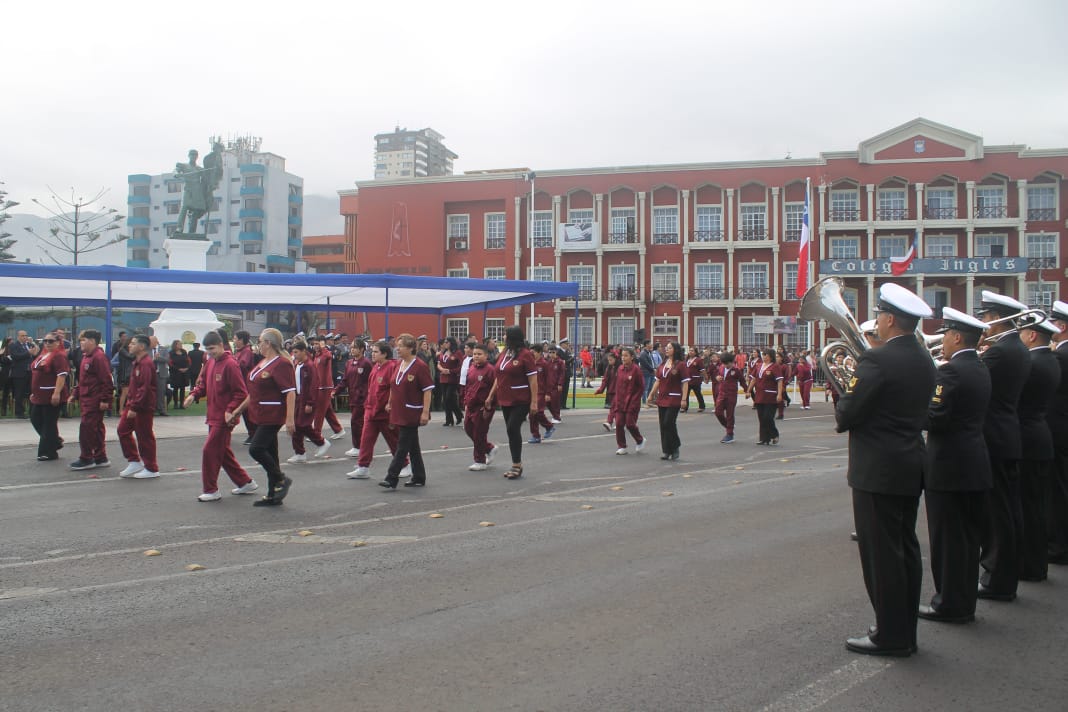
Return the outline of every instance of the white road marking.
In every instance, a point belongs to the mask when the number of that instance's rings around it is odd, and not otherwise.
[[[888,669],[893,664],[883,660],[868,658],[858,658],[798,690],[789,693],[773,703],[763,708],[760,712],[809,712],[817,709],[836,697]]]
[[[233,540],[239,542],[286,544],[292,543],[305,544],[333,544],[338,543],[352,545],[357,542],[362,542],[366,544],[383,544],[418,541],[418,537],[412,536],[363,536],[328,537],[314,534],[306,536],[292,535],[262,534],[238,537]]]

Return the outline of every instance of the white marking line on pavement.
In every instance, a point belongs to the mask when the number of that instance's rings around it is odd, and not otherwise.
[[[411,536],[384,536],[376,535],[360,537],[356,536],[334,537],[327,537],[313,534],[307,536],[262,534],[235,538],[233,541],[253,543],[261,543],[284,544],[290,543],[309,544],[330,544],[339,543],[353,546],[357,541],[366,544],[385,544],[417,541],[419,537]]]
[[[798,690],[789,693],[773,703],[763,708],[760,712],[809,712],[817,709],[836,697],[888,669],[892,664],[883,660],[858,658]]]

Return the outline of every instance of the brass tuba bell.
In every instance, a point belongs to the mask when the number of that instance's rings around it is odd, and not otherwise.
[[[803,296],[798,316],[807,321],[823,320],[839,332],[841,338],[826,345],[820,352],[819,362],[830,384],[841,394],[845,393],[855,371],[855,362],[863,352],[871,348],[856,319],[842,296],[843,281],[838,277],[831,276],[816,282]]]

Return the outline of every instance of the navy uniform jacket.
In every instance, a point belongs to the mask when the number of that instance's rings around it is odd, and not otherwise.
[[[1068,454],[1068,340],[1060,343],[1059,348],[1055,348],[1052,352],[1060,368],[1060,383],[1055,396],[1047,413],[1047,423],[1050,429],[1056,453],[1062,455]]]
[[[852,488],[873,493],[918,497],[922,490],[926,455],[922,432],[927,424],[929,403],[935,386],[935,366],[927,350],[911,335],[901,335],[874,349],[866,351],[858,358],[855,376],[839,402],[836,416],[838,432],[850,431],[848,482]]]
[[[984,426],[984,435],[991,458],[999,460],[1019,460],[1021,456],[1020,430],[1017,409],[1021,392],[1030,372],[1031,362],[1028,350],[1015,332],[1002,337],[981,355],[982,360],[987,366],[992,383],[991,399]]]
[[[986,367],[974,349],[957,352],[951,359],[938,368],[935,389],[928,412],[927,467],[924,484],[925,489],[937,491],[980,491],[992,488],[992,473],[983,431],[983,427],[991,392],[991,379]]]
[[[1048,346],[1039,346],[1030,351],[1031,365],[1030,373],[1021,393],[1018,411],[1021,432],[1022,460],[1046,461],[1054,459],[1054,446],[1046,418],[1057,392],[1061,378],[1060,366]]]

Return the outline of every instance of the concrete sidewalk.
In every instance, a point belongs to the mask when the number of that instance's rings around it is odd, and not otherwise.
[[[207,437],[207,426],[202,415],[172,415],[165,417],[155,417],[153,430],[158,439],[193,436]],[[5,419],[0,420],[0,447],[38,445],[39,438],[28,419]],[[74,417],[67,419],[59,418],[59,433],[67,443],[77,443],[79,432],[79,418]],[[116,430],[119,421],[118,417],[104,419],[107,443],[117,442]],[[244,425],[238,425],[236,433],[242,441],[245,436]]]

